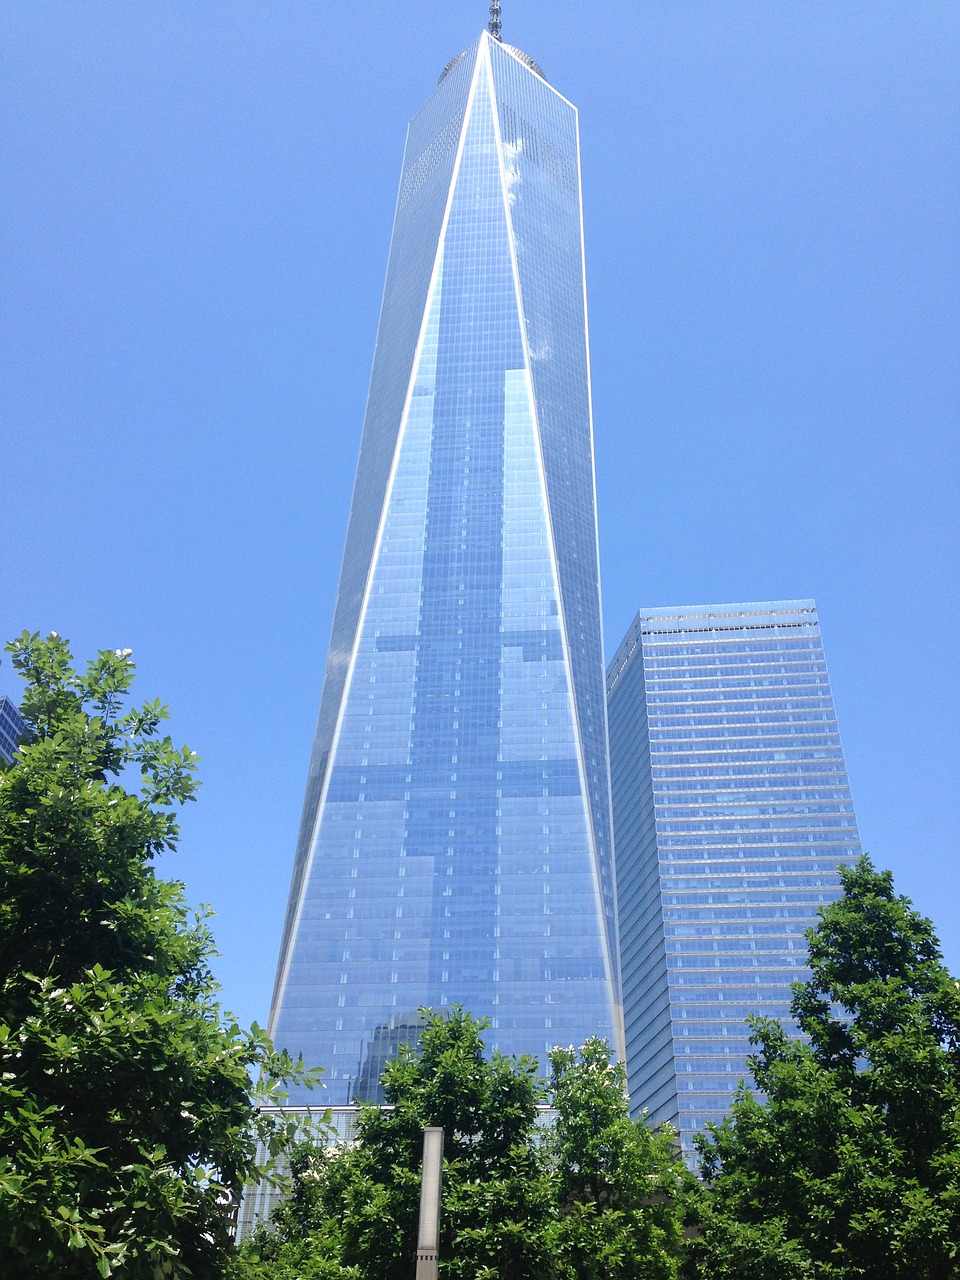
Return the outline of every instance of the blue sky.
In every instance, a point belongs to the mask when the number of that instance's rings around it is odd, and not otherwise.
[[[0,10],[2,332],[3,550],[0,632],[59,630],[83,657],[102,647],[134,649],[141,693],[173,705],[172,733],[204,756],[201,800],[184,814],[182,847],[163,867],[214,909],[225,1001],[246,1021],[266,1019],[339,568],[407,118],[429,94],[442,67],[486,22],[479,0],[298,0],[227,4],[221,0],[30,0]],[[948,0],[800,2],[505,0],[504,39],[529,51],[581,113],[603,587],[608,655],[640,606],[815,596],[817,600],[864,846],[936,923],[953,971],[960,971],[957,444],[960,294],[960,9]],[[17,693],[8,662],[0,691]]]

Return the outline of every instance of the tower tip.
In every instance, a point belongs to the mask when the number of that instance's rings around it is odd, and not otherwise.
[[[493,0],[489,8],[490,17],[488,23],[487,29],[491,36],[498,41],[501,41],[501,5],[499,0]]]

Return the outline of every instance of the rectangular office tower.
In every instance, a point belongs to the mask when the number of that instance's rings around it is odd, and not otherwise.
[[[788,1019],[792,983],[807,976],[804,931],[816,922],[817,909],[840,894],[838,866],[859,856],[859,842],[814,601],[641,609],[607,672],[627,1058],[632,1109],[677,1127],[685,1151],[706,1121],[724,1118],[739,1080],[747,1076],[748,1030],[743,1020],[751,1014]]]
[[[352,506],[271,1017],[274,1040],[325,1068],[326,1104],[378,1100],[381,1067],[422,1025],[417,1009],[460,1005],[492,1020],[487,1043],[505,1052],[535,1054],[600,1033],[622,1049],[582,239],[577,114],[528,57],[486,33],[448,65],[433,95],[409,127]]]

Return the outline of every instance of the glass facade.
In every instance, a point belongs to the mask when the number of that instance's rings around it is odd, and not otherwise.
[[[607,672],[629,1088],[635,1114],[646,1108],[653,1123],[670,1122],[679,1130],[684,1150],[707,1120],[721,1120],[747,1067],[749,1013],[789,1020],[790,984],[807,976],[804,931],[816,922],[817,909],[840,894],[837,866],[859,857],[860,847],[814,601],[641,609]]]
[[[0,695],[0,757],[7,761],[11,761],[20,739],[25,730],[25,724],[16,705],[11,698],[5,695]]]
[[[419,1008],[461,1005],[492,1020],[487,1043],[507,1053],[535,1053],[600,1033],[623,1052],[596,531],[576,112],[524,57],[484,33],[448,70],[409,130],[344,559],[271,1018],[274,1040],[323,1067],[330,1104],[379,1101],[379,1069],[400,1044],[417,1038]]]

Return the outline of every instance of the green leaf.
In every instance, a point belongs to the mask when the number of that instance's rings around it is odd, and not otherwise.
[[[0,1027],[2,1164],[0,1192],[16,1202],[16,1213],[0,1214],[0,1258],[16,1257],[23,1276],[77,1275],[84,1250],[93,1250],[102,1274],[154,1275],[156,1258],[177,1259],[178,1275],[222,1275],[232,1250],[228,1203],[257,1172],[256,1151],[269,1128],[257,1110],[250,1077],[271,1094],[289,1079],[306,1083],[304,1068],[275,1053],[267,1038],[246,1034],[219,1007],[211,965],[215,950],[204,912],[191,912],[180,885],[160,880],[153,865],[158,854],[177,845],[176,807],[195,795],[197,755],[157,732],[167,712],[158,701],[131,707],[134,670],[128,651],[104,650],[79,674],[63,638],[25,633],[7,648],[26,683],[22,704],[33,738],[0,776],[0,981],[5,996]],[[142,773],[146,780],[142,794],[126,785]]]

